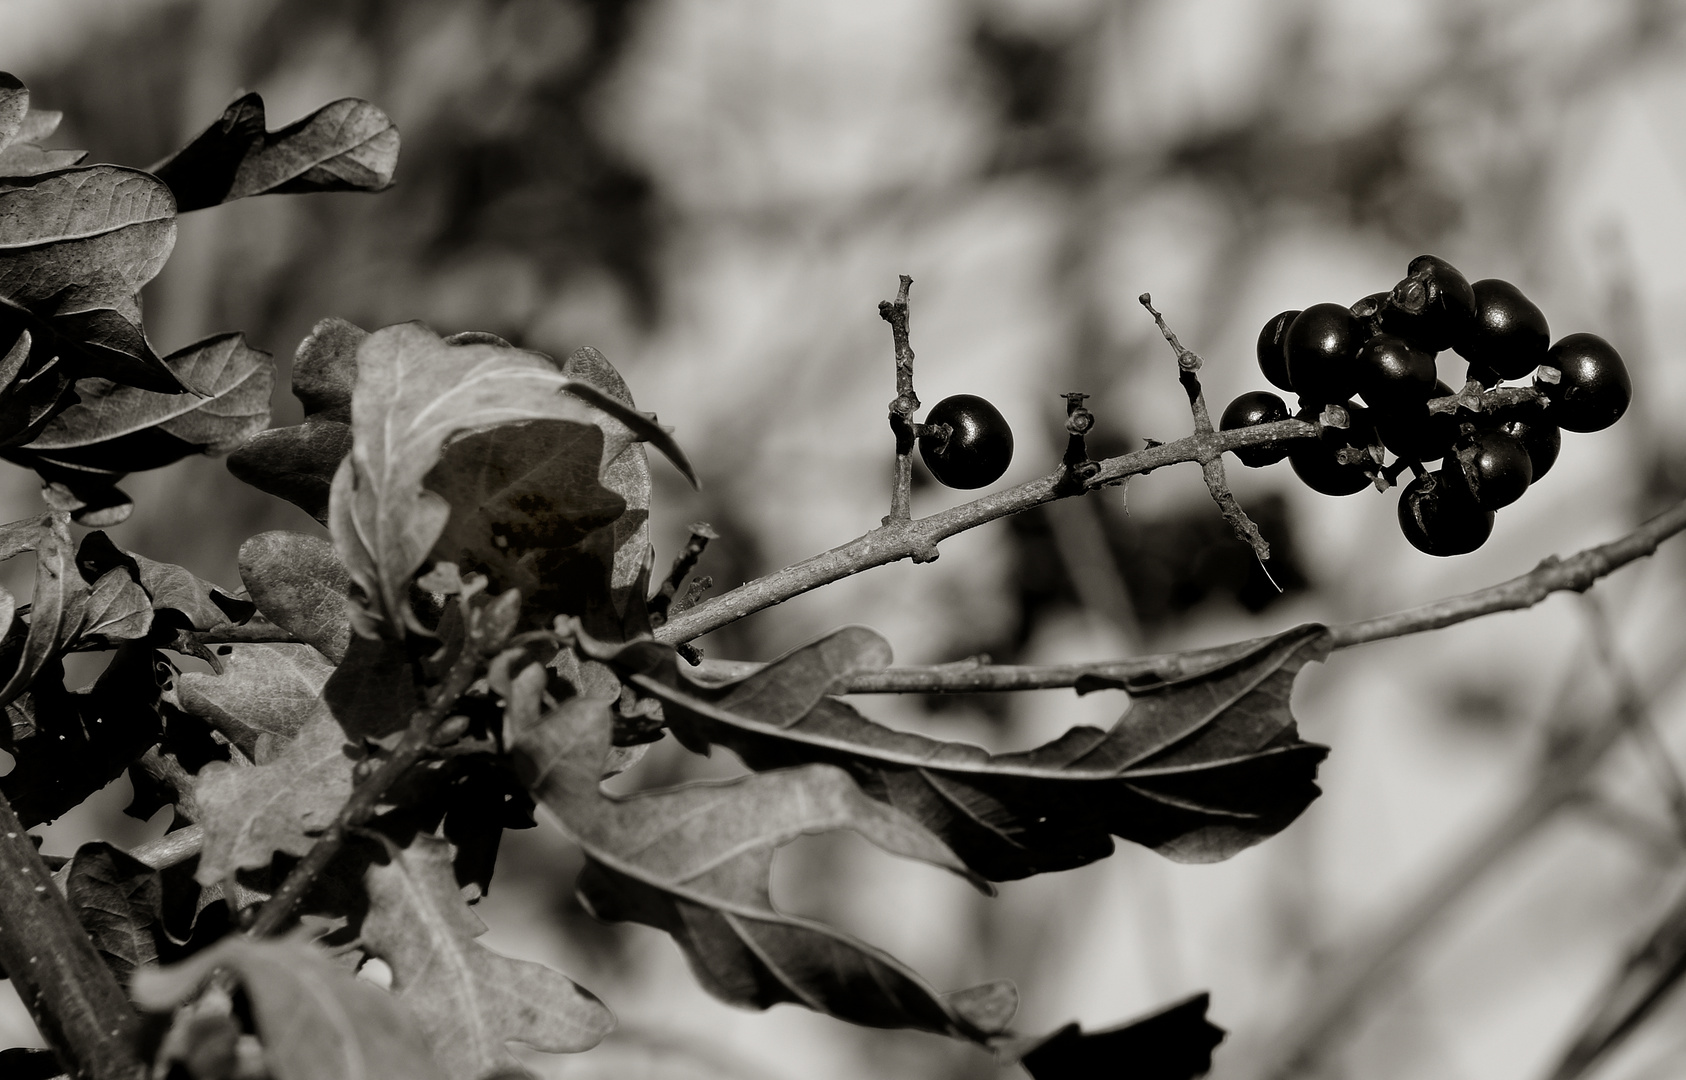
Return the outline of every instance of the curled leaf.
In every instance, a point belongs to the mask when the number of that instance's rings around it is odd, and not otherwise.
[[[172,191],[182,213],[258,194],[334,191],[380,191],[391,185],[400,143],[398,130],[380,109],[359,99],[343,98],[324,106],[304,118],[275,131],[265,131],[265,109],[259,94],[247,93],[230,104],[220,118],[175,155],[152,170]]]
[[[364,339],[357,350],[357,382],[352,405],[354,440],[352,452],[335,475],[330,495],[329,522],[337,550],[362,594],[353,616],[353,629],[365,636],[428,633],[407,604],[408,588],[444,532],[451,515],[450,501],[425,487],[423,482],[453,437],[504,425],[540,420],[595,427],[595,410],[606,412],[668,452],[690,474],[670,436],[652,422],[591,385],[565,377],[543,356],[487,344],[450,345],[419,324],[405,324],[380,330]]]
[[[141,327],[139,290],[157,274],[174,244],[176,206],[168,187],[150,174],[107,164],[24,177],[0,178],[0,305],[15,319],[21,318],[42,347],[72,359],[77,377],[98,377],[166,394],[184,392],[184,385],[152,350]]]
[[[83,380],[75,389],[79,401],[53,417],[28,444],[6,454],[14,462],[35,468],[49,482],[62,484],[86,505],[112,501],[103,494],[129,473],[164,466],[196,453],[219,454],[233,450],[267,426],[274,368],[268,354],[248,348],[240,334],[226,334],[204,340],[163,358],[162,363],[195,394],[163,394],[102,379]]]
[[[727,1001],[757,1009],[788,1001],[868,1026],[916,1028],[984,1042],[1000,1032],[980,1025],[1004,1021],[1005,1009],[968,1007],[1004,992],[999,987],[954,999],[938,993],[893,957],[827,927],[781,913],[770,902],[769,877],[774,849],[806,833],[849,828],[887,851],[963,873],[965,869],[935,837],[902,813],[865,797],[840,769],[813,766],[620,798],[604,795],[598,784],[610,746],[612,723],[606,703],[575,697],[545,718],[514,733],[517,768],[532,791],[555,812],[586,852],[587,863],[579,882],[580,897],[598,917],[650,924],[673,935],[705,989]]]
[[[1210,669],[1169,681],[1130,684],[1131,708],[1111,731],[1079,726],[1036,750],[996,755],[974,746],[940,741],[878,725],[827,692],[842,674],[884,666],[889,647],[871,630],[850,627],[795,651],[743,680],[706,686],[692,682],[670,656],[645,643],[623,654],[633,664],[661,655],[646,672],[632,675],[635,684],[661,700],[672,731],[693,750],[725,745],[757,771],[822,762],[846,768],[868,793],[912,815],[944,839],[975,871],[994,881],[1085,865],[1112,853],[1115,834],[1182,862],[1221,860],[1283,829],[1318,795],[1315,772],[1327,749],[1301,741],[1288,705],[1294,679],[1304,663],[1325,657],[1330,644],[1326,628],[1310,625],[1286,632]]]

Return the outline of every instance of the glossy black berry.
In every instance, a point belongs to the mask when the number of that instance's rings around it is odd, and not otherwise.
[[[1544,365],[1561,373],[1557,383],[1537,379],[1536,386],[1550,401],[1547,417],[1563,429],[1578,432],[1598,431],[1611,425],[1626,411],[1632,396],[1631,380],[1624,363],[1614,348],[1601,337],[1588,333],[1576,333],[1563,338],[1548,350]]]
[[[1280,389],[1290,392],[1294,389],[1289,378],[1284,349],[1288,328],[1301,311],[1297,309],[1282,312],[1275,316],[1264,325],[1257,339],[1256,352],[1259,367],[1269,382]]]
[[[1224,411],[1220,423],[1221,430],[1229,431],[1289,419],[1289,413],[1285,403],[1278,395],[1265,391],[1252,391],[1238,396]],[[1274,442],[1242,448],[1232,451],[1245,466],[1256,468],[1271,465],[1287,456],[1288,446]]]
[[[1499,430],[1519,440],[1527,452],[1531,462],[1533,481],[1538,482],[1557,460],[1561,446],[1561,430],[1536,410],[1532,416],[1502,419]]]
[[[1446,557],[1470,553],[1479,548],[1491,534],[1496,514],[1476,505],[1461,482],[1449,476],[1442,470],[1413,479],[1400,496],[1398,517],[1402,532],[1410,543],[1419,550],[1430,555]]]
[[[1520,379],[1526,377],[1545,361],[1550,342],[1548,325],[1544,315],[1515,285],[1500,279],[1483,279],[1471,285],[1476,305],[1474,322],[1469,333],[1456,348],[1471,364],[1473,375],[1476,368],[1486,368],[1502,379]]]
[[[941,401],[931,409],[924,422],[926,426],[947,425],[952,429],[945,439],[932,434],[920,435],[919,442],[921,457],[934,477],[945,486],[963,489],[982,487],[1000,478],[1010,463],[1013,451],[1013,436],[1005,418],[985,399],[972,395],[955,395]]]
[[[1433,393],[1437,381],[1435,360],[1432,354],[1414,348],[1402,339],[1388,334],[1372,337],[1360,347],[1355,360],[1358,371],[1358,390],[1369,407],[1400,410],[1426,402]]]
[[[1290,445],[1288,457],[1295,473],[1311,489],[1327,495],[1342,496],[1356,493],[1371,485],[1372,481],[1364,466],[1368,448],[1374,437],[1374,429],[1366,409],[1349,403],[1344,403],[1351,422],[1346,430],[1325,427],[1318,437],[1294,440]],[[1300,420],[1317,421],[1320,409],[1303,408],[1295,415]],[[1343,451],[1347,461],[1342,462]]]
[[[1357,392],[1357,371],[1354,361],[1363,338],[1363,327],[1347,308],[1339,304],[1323,303],[1306,308],[1291,323],[1287,332],[1285,348],[1288,378],[1303,404],[1323,404],[1342,401]]]
[[[1447,471],[1456,461],[1472,500],[1483,510],[1497,510],[1520,499],[1534,478],[1532,462],[1520,439],[1496,430],[1478,434],[1469,444],[1458,449],[1453,460],[1447,462]]]
[[[933,435],[919,435],[919,455],[939,483],[951,487],[979,487],[995,483],[1013,460],[1013,430],[1007,426],[1007,419],[989,402],[970,394],[954,394],[953,398],[943,398],[926,415],[926,426],[949,425],[948,439]]]
[[[1409,263],[1408,274],[1391,292],[1391,307],[1384,311],[1382,321],[1384,329],[1405,339],[1418,348],[1433,353],[1462,343],[1474,329],[1476,310],[1473,289],[1464,276],[1448,263],[1432,255],[1421,255]]]
[[[1438,460],[1451,453],[1459,433],[1459,422],[1451,413],[1429,413],[1425,403],[1395,409],[1379,408],[1370,410],[1377,432],[1385,448],[1407,461],[1426,462]],[[1455,392],[1443,382],[1437,381],[1431,394],[1433,398],[1450,396]]]

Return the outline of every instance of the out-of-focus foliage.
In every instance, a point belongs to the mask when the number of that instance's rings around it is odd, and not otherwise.
[[[232,327],[280,359],[325,315],[373,326],[420,318],[442,333],[479,328],[560,356],[585,343],[601,347],[695,457],[705,485],[697,496],[658,469],[653,534],[662,560],[699,517],[721,532],[700,567],[722,587],[830,546],[877,522],[888,492],[889,338],[874,308],[910,272],[922,394],[980,393],[1003,409],[1020,441],[1011,482],[1051,467],[1058,454],[1058,392],[1095,393],[1096,448],[1110,452],[1183,433],[1187,414],[1165,349],[1132,300],[1147,289],[1196,351],[1215,402],[1263,384],[1250,358],[1256,328],[1278,310],[1385,289],[1421,250],[1523,286],[1561,328],[1594,328],[1628,356],[1640,392],[1621,436],[1565,440],[1562,461],[1481,553],[1449,564],[1417,556],[1395,535],[1391,498],[1322,499],[1269,471],[1229,471],[1274,548],[1278,598],[1178,470],[948,542],[937,564],[885,568],[766,613],[703,644],[712,655],[758,657],[844,621],[878,626],[908,663],[990,652],[997,660],[1075,659],[1152,650],[1388,610],[1512,575],[1544,556],[1607,538],[1686,485],[1681,291],[1686,289],[1686,150],[1672,120],[1686,100],[1680,5],[1650,0],[1385,4],[1375,0],[827,3],[537,0],[225,0],[84,3],[8,12],[61,26],[36,54],[0,53],[42,106],[69,117],[50,145],[91,148],[94,160],[144,166],[179,148],[246,87],[261,92],[277,125],[342,94],[378,101],[404,133],[406,158],[386,195],[243,201],[183,220],[176,258],[145,291],[148,332],[163,353]],[[1323,804],[1279,841],[1220,868],[1173,868],[1123,854],[1104,866],[1009,886],[995,906],[844,845],[797,850],[772,885],[781,902],[880,940],[944,986],[1010,973],[1045,1014],[1021,1019],[1032,1030],[1078,1015],[1098,1024],[1209,985],[1238,1064],[1286,1024],[1324,961],[1401,905],[1529,775],[1547,705],[1562,697],[1568,725],[1604,710],[1603,673],[1585,663],[1572,603],[1560,599],[1533,613],[1338,656],[1302,693],[1307,737],[1340,745]],[[1679,850],[1635,841],[1666,827],[1644,763],[1617,758],[1600,788],[1615,813],[1566,817],[1489,880],[1337,1047],[1332,1059],[1365,1077],[1530,1077],[1549,1067],[1628,944],[1662,913]],[[482,909],[497,942],[567,959],[584,983],[637,1007],[576,1075],[979,1075],[979,1060],[916,1037],[834,1030],[793,1012],[746,1018],[699,999],[666,940],[594,925],[556,887],[580,853],[523,836]],[[232,583],[237,542],[262,528],[314,529],[306,515],[228,481],[220,464],[195,461],[125,482],[138,507],[117,541]],[[1047,741],[1085,709],[1103,726],[1118,708],[1104,695],[874,702],[885,721],[1012,751]],[[1668,553],[1605,586],[1631,664],[1647,674],[1679,630],[1680,559]],[[1609,1062],[1609,1076],[1639,1077],[1682,1053],[1665,1020]],[[34,482],[15,470],[8,521],[35,511]],[[850,866],[848,895],[819,891],[819,864]],[[1679,707],[1656,706],[1666,741],[1680,751]],[[916,513],[954,497],[929,485],[915,492]],[[279,393],[279,422],[301,414]],[[547,915],[566,933],[531,931]]]

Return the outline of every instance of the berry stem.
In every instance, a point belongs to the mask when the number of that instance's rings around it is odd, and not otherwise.
[[[1247,515],[1228,487],[1221,453],[1200,457],[1204,479],[1210,495],[1237,537],[1251,547],[1262,565],[1270,558],[1270,547],[1255,523]],[[1180,382],[1189,400],[1196,437],[1211,436],[1214,430],[1197,373],[1203,362],[1199,356],[1182,345],[1159,311],[1154,308],[1150,294],[1142,293],[1138,301],[1152,315],[1162,334],[1177,356]]]
[[[1048,502],[1120,483],[1125,478],[1183,462],[1205,461],[1229,450],[1315,436],[1319,428],[1313,423],[1292,419],[1243,429],[1194,435],[1167,443],[1154,443],[1134,452],[1093,463],[1099,466],[1079,490],[1066,486],[1062,470],[919,519],[888,521],[848,542],[721,593],[680,614],[670,613],[668,623],[654,633],[656,640],[670,644],[687,641],[819,587],[872,568],[932,552],[940,541],[997,519],[1025,511]]]
[[[917,437],[913,420],[921,405],[914,389],[913,367],[915,355],[910,343],[909,316],[909,293],[913,278],[902,273],[896,299],[879,303],[879,314],[891,327],[895,357],[897,396],[889,405],[889,422],[895,437],[896,463],[890,511],[883,524],[911,520],[912,457]]]

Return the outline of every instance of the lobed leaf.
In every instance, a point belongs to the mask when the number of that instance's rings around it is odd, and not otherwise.
[[[248,758],[263,762],[296,736],[307,721],[320,709],[323,689],[335,667],[309,645],[285,643],[239,643],[220,647],[221,673],[185,671],[176,678],[176,703],[183,712],[201,719],[224,736]]]
[[[598,784],[610,745],[612,722],[605,702],[576,697],[542,719],[513,732],[516,767],[535,795],[554,811],[585,851],[587,861],[578,886],[582,900],[600,919],[640,921],[671,933],[704,987],[728,1002],[757,1009],[788,1001],[868,1026],[916,1028],[987,1042],[1005,1021],[998,999],[1012,991],[1002,983],[958,997],[944,997],[892,957],[822,925],[777,912],[768,893],[773,849],[807,833],[849,828],[889,852],[965,873],[963,866],[936,838],[901,812],[867,798],[840,769],[813,766],[620,798],[604,795]]]
[[[58,412],[75,401],[75,374],[55,347],[51,334],[33,333],[27,328],[28,317],[0,304],[0,448],[20,446],[32,440]]]
[[[230,104],[221,117],[179,152],[152,170],[173,192],[181,213],[256,195],[337,191],[381,191],[391,185],[400,145],[399,131],[382,111],[365,101],[349,98],[337,100],[274,132],[266,131],[265,107],[259,94],[247,93]]]
[[[614,1017],[599,1000],[559,973],[540,964],[502,956],[474,941],[487,929],[464,900],[454,874],[451,845],[423,834],[402,849],[389,844],[390,862],[372,865],[364,876],[370,904],[359,935],[366,949],[392,966],[394,993],[421,1020],[434,1056],[452,1077],[481,1080],[518,1068],[506,1044],[513,1040],[547,1052],[579,1052],[593,1047],[613,1029]]]
[[[125,986],[135,971],[158,960],[158,937],[161,932],[162,886],[157,871],[111,845],[98,841],[82,844],[71,861],[65,883],[67,897],[101,957]]]
[[[16,760],[12,771],[0,779],[0,789],[26,827],[32,828],[65,813],[120,776],[128,766],[159,741],[164,731],[159,713],[160,691],[156,669],[158,655],[151,649],[135,642],[121,645],[91,689],[71,693],[62,685],[63,669],[55,657],[41,670],[27,691],[6,706],[13,741],[8,750]]]
[[[64,150],[44,150],[31,144],[52,135],[62,118],[62,113],[29,109],[29,92],[14,76],[0,71],[0,177],[31,176],[75,166],[86,156],[86,151]]]
[[[139,1006],[154,1011],[167,1011],[190,1001],[213,970],[231,971],[245,992],[265,1054],[265,1062],[275,1080],[453,1080],[425,1048],[428,1043],[414,1017],[391,995],[336,963],[318,948],[297,940],[253,940],[237,933],[169,968],[141,970],[133,982],[133,995]]]
[[[195,879],[204,886],[216,885],[238,870],[266,867],[278,851],[301,857],[332,822],[353,790],[353,762],[343,731],[323,703],[300,726],[294,740],[269,762],[253,767],[241,767],[211,761],[200,770],[194,792],[204,814],[205,840]]]
[[[595,427],[595,409],[614,415],[640,436],[661,446],[690,474],[667,432],[591,385],[565,377],[543,356],[490,344],[450,344],[417,323],[379,330],[362,341],[357,350],[357,380],[352,409],[355,436],[352,452],[334,476],[328,519],[338,552],[362,595],[353,610],[353,629],[365,637],[427,631],[407,604],[408,588],[448,525],[452,506],[443,496],[424,488],[424,481],[453,437],[502,425],[541,420]]]
[[[241,334],[224,334],[202,341],[163,358],[162,363],[196,394],[163,394],[102,379],[83,380],[77,387],[78,402],[51,418],[31,442],[6,454],[13,461],[36,469],[47,481],[61,483],[84,504],[99,505],[111,502],[104,494],[128,473],[161,467],[195,454],[221,454],[237,448],[267,426],[275,368],[268,354],[247,347]]]
[[[973,870],[994,881],[1085,865],[1112,853],[1115,834],[1181,862],[1207,862],[1226,858],[1283,829],[1319,794],[1314,777],[1327,748],[1300,741],[1288,704],[1295,676],[1304,664],[1328,655],[1327,629],[1309,624],[1277,636],[1220,665],[1173,681],[1128,684],[1132,707],[1111,731],[1079,726],[1036,750],[997,755],[967,744],[943,742],[883,727],[827,693],[840,675],[887,665],[889,648],[873,631],[850,627],[793,652],[743,680],[705,686],[691,681],[664,650],[645,644],[623,654],[628,661],[653,665],[632,680],[662,701],[671,730],[690,748],[728,747],[756,771],[822,762],[846,769],[868,794],[906,812],[942,837]]]
[[[297,533],[276,530],[252,536],[240,546],[239,567],[242,580],[258,609],[266,618],[296,638],[310,645],[337,665],[345,657],[351,634],[347,605],[348,573],[328,540]]]
[[[1086,1033],[1075,1022],[1046,1037],[1024,1041],[1031,1045],[1016,1051],[1022,1065],[1035,1080],[1089,1080],[1125,1076],[1133,1080],[1194,1080],[1210,1071],[1212,1052],[1226,1034],[1205,1018],[1209,996],[1203,992],[1142,1019],[1100,1032]]]
[[[137,583],[147,606],[157,614],[162,622],[176,629],[203,631],[249,620],[256,608],[250,601],[235,597],[177,565],[159,562],[117,547],[105,533],[96,531],[85,536],[77,554],[77,562],[84,578],[121,570]]]
[[[612,525],[608,540],[611,552],[607,605],[583,605],[578,612],[587,630],[601,637],[627,641],[650,632],[648,604],[650,574],[653,557],[649,519],[653,487],[645,448],[629,427],[606,413],[596,419],[605,434],[600,482],[623,501],[627,510]],[[596,349],[585,345],[570,355],[562,365],[564,375],[588,382],[628,407],[635,407],[629,388],[614,366]]]
[[[98,377],[166,394],[181,393],[187,388],[151,349],[141,328],[139,290],[158,273],[174,244],[176,206],[168,187],[150,174],[107,164],[20,177],[0,177],[0,306],[25,323],[32,335],[51,339],[37,344],[72,358],[76,377]]]
[[[27,689],[44,666],[60,652],[79,626],[81,601],[87,590],[74,566],[71,540],[65,514],[48,514],[37,524],[14,531],[13,544],[36,552],[37,566],[27,633],[15,666],[10,665],[5,684],[0,687],[0,705],[9,704]],[[10,660],[8,652],[0,655],[0,659]]]
[[[10,73],[0,71],[0,150],[3,150],[17,138],[29,106],[29,94],[23,83]]]

